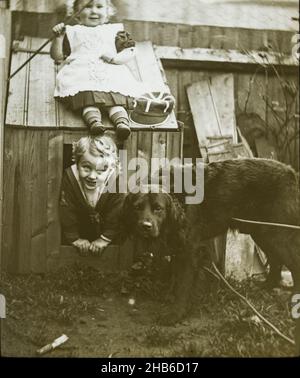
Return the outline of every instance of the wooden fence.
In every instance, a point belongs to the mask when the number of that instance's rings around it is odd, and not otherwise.
[[[299,108],[298,93],[294,97],[295,102],[291,103],[291,96],[283,91],[276,71],[272,68],[267,71],[264,67],[244,64],[242,68],[238,70],[228,62],[224,62],[223,66],[218,65],[215,69],[221,72],[225,70],[234,73],[236,108],[236,116],[241,122],[245,122],[253,128],[259,128],[264,134],[261,138],[260,155],[268,156],[275,154],[277,158],[299,170],[299,118],[295,117],[290,119],[287,113],[299,115]],[[271,51],[290,57],[292,50],[292,39],[294,31],[262,30],[208,26],[193,26],[182,24],[125,20],[124,23],[125,29],[132,33],[135,40],[140,41],[151,40],[153,44],[160,46],[177,46],[183,49],[200,48],[218,51],[237,51],[246,55],[252,51],[263,53]],[[199,154],[196,137],[189,108],[186,92],[186,86],[198,80],[207,67],[195,66],[185,66],[174,60],[175,64],[170,65],[170,61],[162,60],[171,91],[177,99],[177,118],[185,124],[184,155],[190,157]],[[48,37],[52,26],[63,16],[56,14],[14,12],[13,21],[13,35],[18,36],[27,35],[43,37]],[[277,69],[282,79],[298,88],[299,68],[295,66],[285,70]],[[214,64],[208,64],[211,70]]]
[[[73,132],[56,129],[39,129],[37,124],[37,129],[33,128],[6,127],[5,136],[5,181],[4,192],[5,196],[4,219],[3,268],[10,271],[27,272],[31,271],[42,272],[59,252],[60,246],[60,236],[57,212],[57,203],[59,192],[59,185],[63,168],[63,154],[65,146],[69,144],[70,140],[81,135],[82,131]],[[284,75],[285,83],[293,83],[289,89],[298,88],[298,79],[294,69],[281,72],[275,71],[273,67],[267,70],[259,65],[254,65],[244,71],[234,72],[236,118],[247,125],[255,123],[267,130],[262,139],[261,153],[267,151],[268,156],[275,152],[281,160],[299,168],[299,138],[282,152],[275,145],[274,136],[270,130],[285,125],[283,142],[292,137],[289,133],[292,126],[300,131],[297,117],[283,119],[288,116],[287,104],[292,112],[299,114],[299,100],[291,101],[291,97],[283,89],[278,78],[278,73]],[[290,56],[292,32],[284,32],[183,25],[133,21],[127,21],[124,26],[139,41],[149,40],[160,46],[178,46],[182,48],[192,48],[231,49],[243,51],[254,50],[266,51],[271,43],[274,51],[280,51]],[[199,154],[198,145],[185,88],[200,79],[206,71],[202,68],[169,67],[165,62],[165,72],[171,92],[177,99],[177,119],[184,122],[184,156],[193,157]],[[147,133],[138,130],[133,133],[129,145],[129,153],[133,156],[137,156],[139,147],[143,150],[143,146],[155,156],[163,154],[168,157],[173,157],[173,151],[181,151],[182,133],[171,133],[160,130],[159,132]],[[15,15],[14,36],[25,34],[42,37],[49,35],[50,26],[45,15],[31,14]],[[29,112],[24,112],[25,102],[23,101],[14,108],[17,117],[22,117],[19,125],[25,125],[30,117]],[[28,20],[32,23],[34,17],[39,26],[30,27]],[[219,72],[226,71],[226,62],[223,69],[219,68]],[[18,105],[24,110],[18,112]],[[43,15],[44,25],[40,22]]]

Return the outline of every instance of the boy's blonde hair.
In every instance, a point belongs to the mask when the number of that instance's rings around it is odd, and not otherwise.
[[[116,7],[112,4],[111,0],[106,0],[107,5],[108,9],[108,19],[116,14]],[[79,7],[81,6],[80,3],[84,1],[87,3],[88,3],[88,0],[75,0],[73,3],[73,9],[75,12],[78,11]]]
[[[80,138],[77,142],[73,142],[72,154],[73,152],[73,159],[77,165],[80,161],[81,157],[87,152],[88,152],[92,155],[97,157],[101,157],[105,160],[109,167],[118,169],[118,159],[117,148],[114,142],[110,137],[104,136],[98,136],[94,137],[90,136]]]

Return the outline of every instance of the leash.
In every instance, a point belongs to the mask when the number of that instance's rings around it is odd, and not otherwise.
[[[276,333],[285,340],[292,345],[295,345],[295,342],[290,338],[285,335],[280,331],[269,321],[262,315],[260,313],[246,298],[233,288],[221,273],[215,264],[216,263],[212,263],[212,265],[216,273],[210,272],[215,276],[216,274],[226,286],[235,294],[245,303],[250,307],[252,311]],[[209,271],[211,270],[207,269],[205,269]]]
[[[235,220],[239,222],[246,223],[256,224],[272,226],[287,228],[295,229],[300,230],[300,226],[285,224],[276,223],[266,222],[258,221],[248,220],[237,218],[233,218],[231,219]]]
[[[56,37],[55,33],[54,35],[42,44],[26,61],[8,77],[7,81],[9,81],[37,55],[40,51],[44,49],[45,45],[46,46],[56,38]],[[66,19],[64,23],[67,24],[74,20],[93,0],[90,0],[85,4],[76,12]]]

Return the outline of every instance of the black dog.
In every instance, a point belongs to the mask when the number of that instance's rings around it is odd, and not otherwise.
[[[264,159],[239,159],[212,163],[205,166],[204,177],[204,201],[197,205],[186,205],[184,209],[169,193],[130,193],[125,201],[124,210],[126,218],[127,232],[143,238],[164,239],[164,244],[175,257],[175,268],[177,276],[177,305],[173,312],[173,320],[177,320],[184,314],[192,284],[193,255],[198,252],[204,240],[214,237],[225,232],[229,228],[238,229],[242,232],[249,233],[257,244],[266,254],[270,264],[269,285],[274,286],[279,282],[282,264],[286,266],[292,273],[295,292],[300,293],[300,231],[296,229],[258,224],[237,223],[233,218],[240,218],[249,220],[296,225],[300,226],[299,191],[299,184],[295,173],[293,169],[277,161]]]

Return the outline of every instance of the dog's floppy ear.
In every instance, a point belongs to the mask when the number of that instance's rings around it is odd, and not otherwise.
[[[184,235],[184,231],[186,222],[185,214],[184,210],[179,201],[174,197],[168,194],[168,203],[166,229],[166,236],[169,241],[173,241],[173,244],[177,247],[179,247],[181,237]]]
[[[181,228],[184,226],[185,222],[185,213],[183,208],[178,199],[169,195],[170,201],[169,199],[170,204],[169,208],[171,223],[173,223],[177,226],[175,227]]]

